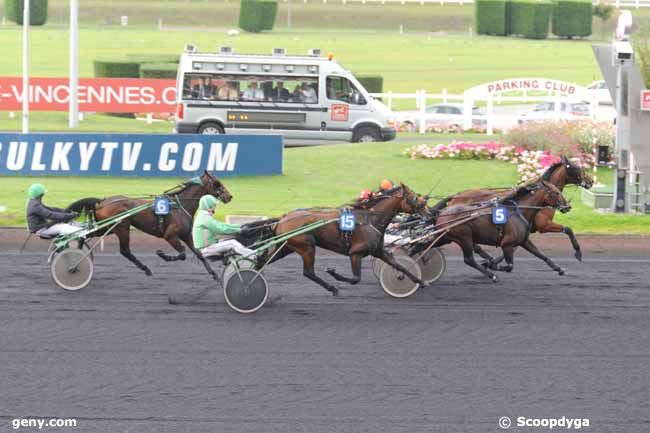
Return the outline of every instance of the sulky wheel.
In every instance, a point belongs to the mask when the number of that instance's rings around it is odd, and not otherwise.
[[[391,296],[401,298],[408,297],[417,291],[419,284],[414,282],[404,274],[396,269],[383,262],[379,275],[379,281],[384,291]],[[397,254],[393,256],[399,264],[408,269],[410,273],[418,278],[421,278],[421,271],[419,266],[414,259],[407,255]]]
[[[380,277],[380,272],[382,267],[385,263],[380,259],[373,257],[372,265],[373,273],[378,280]],[[403,248],[399,247],[397,248],[393,248],[391,252],[394,256],[397,255],[406,255],[407,253]]]
[[[236,269],[234,263],[230,263],[224,267],[222,273],[222,277],[221,281],[224,286],[231,275],[236,273]],[[246,260],[242,260],[236,265],[241,269],[253,269],[256,265],[251,261]]]
[[[79,290],[88,285],[92,278],[94,271],[93,261],[89,255],[82,250],[69,248],[55,254],[52,260],[51,269],[52,276],[57,285],[66,290],[73,291]]]
[[[422,273],[422,279],[425,283],[430,284],[440,279],[446,270],[446,260],[444,254],[438,248],[432,248],[421,257],[419,257],[417,261]]]
[[[240,313],[252,313],[260,309],[265,303],[268,297],[268,285],[263,275],[257,271],[250,269],[240,269],[239,273],[234,273],[230,274],[224,284],[224,294],[226,301],[231,308]]]

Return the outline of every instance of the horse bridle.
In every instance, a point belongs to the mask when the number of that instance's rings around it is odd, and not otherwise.
[[[550,196],[555,203],[552,207],[561,211],[565,210],[570,209],[570,206],[560,204],[560,199],[562,195],[559,190],[555,191],[551,190],[551,189],[546,182],[540,182],[541,186],[543,187],[545,192]]]

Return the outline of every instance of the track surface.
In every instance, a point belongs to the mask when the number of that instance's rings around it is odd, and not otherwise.
[[[448,269],[441,281],[404,301],[385,296],[365,262],[362,283],[335,298],[302,277],[300,261],[289,257],[271,267],[266,274],[273,293],[283,297],[254,315],[240,315],[228,310],[220,290],[212,292],[195,305],[172,306],[167,303],[167,294],[195,293],[210,283],[197,260],[165,265],[150,252],[163,245],[137,237],[136,253],[155,271],[149,279],[118,255],[113,243],[95,257],[96,275],[89,288],[69,294],[53,286],[45,260],[46,242],[33,239],[26,252],[18,253],[24,232],[0,232],[0,432],[10,431],[13,417],[77,418],[76,429],[53,428],[49,431],[166,433],[237,432],[396,432],[497,432],[500,416],[589,418],[588,432],[650,432],[650,238],[582,238],[586,260],[582,264],[571,258],[566,238],[547,236],[537,242],[569,272],[561,278],[524,252],[517,252],[515,273],[503,275],[501,284],[492,284],[462,263],[455,248],[447,248]],[[333,266],[349,274],[348,260],[319,252],[318,269]],[[510,431],[549,431],[543,428],[512,427]]]

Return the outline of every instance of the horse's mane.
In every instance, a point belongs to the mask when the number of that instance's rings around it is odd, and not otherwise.
[[[383,191],[378,191],[374,192],[371,198],[363,200],[361,199],[356,199],[355,201],[348,203],[348,207],[349,206],[355,209],[366,209],[370,208],[374,206],[379,202],[392,196],[392,195],[403,188],[399,187],[395,187],[389,190]]]
[[[501,202],[515,202],[520,200],[532,192],[536,191],[541,185],[544,180],[536,180],[538,181],[529,182],[516,188],[506,196],[502,198]]]
[[[565,163],[561,160],[559,161],[554,163],[550,165],[542,175],[540,179],[540,180],[549,181],[551,180],[551,176],[555,169],[564,164]]]

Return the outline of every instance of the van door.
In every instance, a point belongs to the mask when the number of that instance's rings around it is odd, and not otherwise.
[[[356,124],[360,119],[369,117],[370,105],[366,99],[349,79],[336,75],[328,75],[326,79],[324,97],[324,110],[321,117],[322,121],[321,125],[332,139],[337,139],[349,141],[352,139],[352,125]]]

